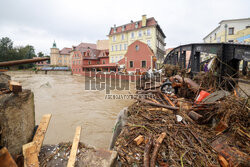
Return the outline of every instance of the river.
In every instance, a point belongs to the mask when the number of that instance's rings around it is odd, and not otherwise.
[[[45,137],[44,144],[57,144],[61,142],[73,141],[76,126],[81,125],[82,129],[80,141],[98,148],[108,148],[112,135],[112,131],[118,114],[123,108],[128,106],[133,103],[133,100],[109,100],[105,99],[105,91],[101,91],[85,90],[85,76],[61,75],[28,74],[19,72],[17,73],[6,73],[11,76],[13,80],[21,82],[24,89],[31,89],[34,93],[36,124],[38,125],[43,115],[51,113],[52,117]],[[128,94],[128,91],[115,91],[116,94]]]

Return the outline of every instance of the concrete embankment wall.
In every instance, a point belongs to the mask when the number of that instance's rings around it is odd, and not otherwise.
[[[41,74],[56,75],[70,75],[73,73],[70,71],[24,71],[20,70],[22,71],[11,71],[3,72],[8,75],[9,75],[13,76],[11,75],[18,74]]]
[[[5,94],[0,94],[0,147],[7,147],[8,151],[13,155],[21,154],[22,150],[22,146],[27,143],[31,141],[34,132],[35,122],[35,115],[34,98],[34,94],[29,90],[24,90],[16,94],[12,92]],[[12,78],[5,74],[0,74],[0,83],[1,81],[0,88],[3,89],[8,89],[9,86],[8,81]]]

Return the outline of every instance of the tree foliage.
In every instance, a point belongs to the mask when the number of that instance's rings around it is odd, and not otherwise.
[[[11,39],[7,37],[2,37],[0,41],[0,62],[7,61],[16,60],[27,59],[31,59],[36,56],[34,47],[30,45],[15,47],[13,47],[13,43]],[[27,65],[22,65],[19,67],[28,68],[33,66],[33,64],[29,64]],[[45,55],[41,52],[38,53],[40,53],[39,56],[40,58],[40,55]]]

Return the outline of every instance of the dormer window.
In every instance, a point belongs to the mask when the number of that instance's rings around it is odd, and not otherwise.
[[[126,25],[122,26],[122,31],[125,31],[126,26],[124,26]]]
[[[114,33],[116,33],[116,26],[114,29]]]

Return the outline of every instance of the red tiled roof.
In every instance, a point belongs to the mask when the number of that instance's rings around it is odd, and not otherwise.
[[[114,33],[114,28],[111,28],[109,35],[120,33],[122,32],[129,31],[136,29],[135,27],[136,23],[138,23],[138,27],[137,29],[143,28],[142,27],[142,22],[141,20],[139,21],[134,22],[124,25],[116,27],[116,33]],[[152,18],[148,18],[146,22],[146,27],[153,26],[153,25],[157,25],[157,22],[154,17],[150,17]],[[124,31],[122,31],[122,27],[124,26],[125,26],[125,27]]]
[[[76,45],[76,50],[79,50],[81,48],[87,48],[96,49],[97,47],[97,45],[93,43],[80,43],[77,47]]]
[[[107,64],[103,64],[91,65],[84,65],[83,67],[87,68],[90,67],[88,68],[95,67],[115,67],[118,65],[115,63],[111,63]]]
[[[65,48],[67,47],[63,48],[60,52],[60,54],[66,55],[64,54],[70,54],[70,50],[71,52],[72,48]]]

